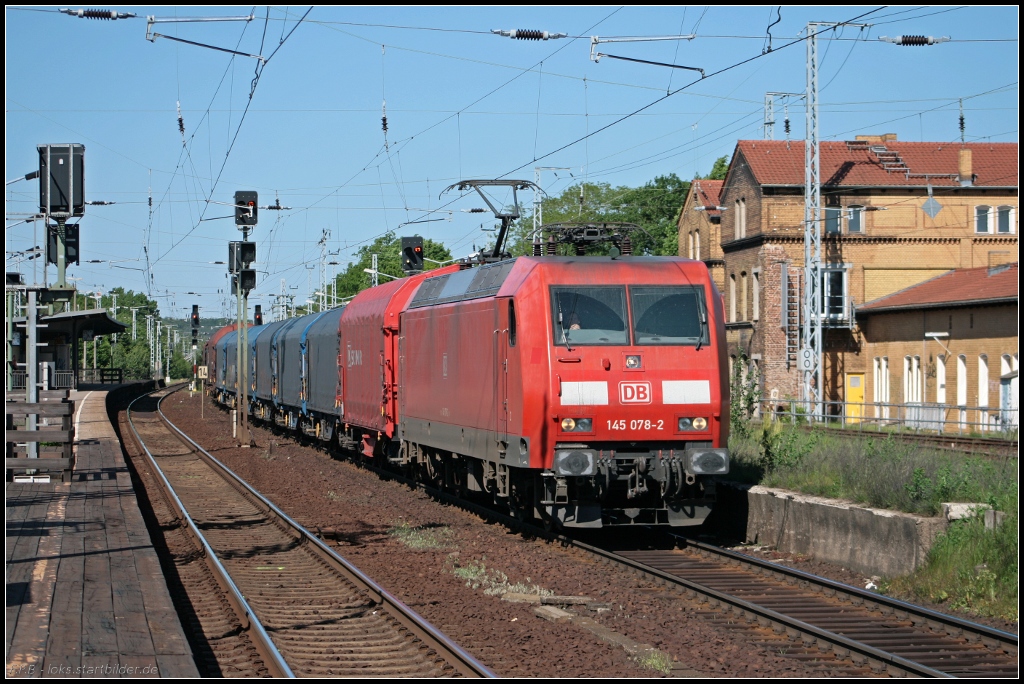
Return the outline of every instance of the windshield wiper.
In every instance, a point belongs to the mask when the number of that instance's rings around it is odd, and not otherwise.
[[[563,317],[560,300],[556,298],[556,302],[558,307],[558,321],[562,336],[563,341],[568,351],[572,352],[563,322]]]
[[[700,307],[701,326],[702,326],[698,337],[696,346],[695,351],[699,351],[701,349],[704,335],[707,330],[707,317],[706,312],[703,307]]]

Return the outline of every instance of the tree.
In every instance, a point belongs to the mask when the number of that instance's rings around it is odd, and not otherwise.
[[[729,166],[729,162],[727,156],[720,156],[714,163],[711,172],[703,179],[710,180],[725,180]]]
[[[391,279],[384,276],[397,276],[403,273],[401,265],[401,240],[390,231],[368,244],[357,249],[356,257],[336,279],[338,296],[342,298],[350,297],[371,286],[371,275],[363,271],[372,267],[372,254],[378,254],[377,267],[381,283]],[[451,252],[441,243],[424,237],[425,270],[431,270],[438,267],[438,263],[452,260]]]
[[[678,253],[677,220],[690,185],[675,174],[657,177],[639,188],[613,187],[606,183],[586,183],[569,187],[558,196],[544,198],[541,204],[544,223],[624,222],[637,224],[642,229],[631,234],[635,254],[658,255],[674,255]],[[532,212],[527,212],[516,224],[509,240],[508,251],[514,255],[532,254]],[[591,253],[602,254],[607,252],[608,246],[603,245],[593,249]]]

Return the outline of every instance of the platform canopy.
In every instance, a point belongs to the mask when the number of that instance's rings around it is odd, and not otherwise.
[[[66,335],[68,339],[76,339],[82,336],[86,331],[91,331],[93,336],[107,335],[126,331],[128,326],[117,321],[111,317],[106,309],[93,309],[82,311],[64,312],[40,318],[40,323],[47,324],[47,337],[55,334]]]

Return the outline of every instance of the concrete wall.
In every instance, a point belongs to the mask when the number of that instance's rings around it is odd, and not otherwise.
[[[729,485],[719,484],[718,501],[713,522],[720,534],[742,538],[747,542],[771,546],[782,552],[803,554],[871,576],[891,577],[909,574],[925,563],[928,552],[938,535],[946,530],[947,522],[943,517],[929,518],[893,511],[867,508],[851,503],[758,486]]]

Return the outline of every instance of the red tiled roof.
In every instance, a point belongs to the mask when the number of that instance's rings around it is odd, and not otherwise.
[[[820,166],[822,184],[826,186],[924,186],[929,182],[934,186],[959,186],[959,143],[902,142],[889,140],[884,142],[846,141],[831,141],[820,143]],[[741,140],[736,145],[760,185],[789,185],[802,186],[804,182],[804,141]],[[968,143],[963,146],[972,151],[971,169],[976,187],[1018,187],[1018,143]]]
[[[720,204],[720,198],[724,180],[714,180],[694,179],[692,182],[692,187],[695,194],[695,204],[699,204],[705,208],[709,216],[720,216],[721,212],[717,208]]]
[[[1018,262],[1004,266],[991,268],[985,267],[953,270],[924,282],[858,307],[858,313],[897,309],[930,308],[941,305],[960,305],[985,302],[1018,300]]]

